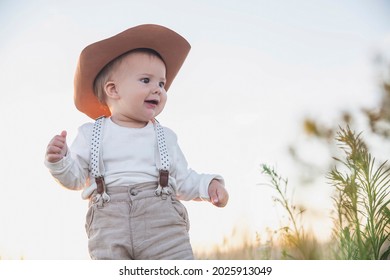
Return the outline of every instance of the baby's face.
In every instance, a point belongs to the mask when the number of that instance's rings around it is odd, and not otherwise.
[[[142,124],[148,122],[155,117],[162,111],[166,104],[167,96],[164,86],[166,81],[166,68],[164,63],[160,58],[144,53],[131,53],[123,59],[119,66],[114,72],[111,79],[115,87],[116,94],[114,98],[108,97],[110,100],[110,107],[113,117],[119,116],[123,119]]]

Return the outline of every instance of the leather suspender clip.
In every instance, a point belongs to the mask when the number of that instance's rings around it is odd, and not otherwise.
[[[104,193],[106,188],[105,185],[104,177],[102,176],[98,177],[96,177],[95,180],[97,187],[97,192],[98,194],[102,194]]]
[[[167,170],[159,170],[159,185],[164,188],[168,186],[169,176],[169,171]]]

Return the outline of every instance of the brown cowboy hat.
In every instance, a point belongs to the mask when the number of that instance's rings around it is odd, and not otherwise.
[[[166,84],[165,89],[168,90],[190,50],[191,46],[184,38],[175,32],[165,27],[152,24],[146,24],[130,28],[114,36],[87,46],[81,53],[79,59],[74,79],[74,101],[77,109],[94,119],[102,115],[107,116],[111,115],[109,108],[105,105],[100,103],[98,99],[94,94],[93,86],[95,78],[104,67],[107,64],[119,56],[129,51],[140,48],[147,48],[152,49],[158,53],[162,58],[166,66]]]

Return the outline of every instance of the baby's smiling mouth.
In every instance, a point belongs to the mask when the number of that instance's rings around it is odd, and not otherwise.
[[[159,101],[154,99],[152,100],[145,100],[145,102],[149,104],[156,105],[156,107],[159,103]]]

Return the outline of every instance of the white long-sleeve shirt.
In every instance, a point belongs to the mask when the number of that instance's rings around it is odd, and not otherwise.
[[[119,126],[108,117],[104,123],[103,136],[101,143],[102,157],[104,164],[104,179],[107,187],[127,186],[145,182],[158,181],[159,171],[156,163],[159,159],[156,136],[153,123],[149,122],[144,128],[131,128]],[[86,123],[79,128],[78,134],[64,158],[55,163],[44,161],[50,172],[60,184],[69,189],[76,190],[87,190],[87,194],[94,186],[94,179],[89,172],[90,154],[90,145],[92,138],[93,123]],[[176,191],[178,198],[184,200],[190,200],[198,198],[209,201],[208,186],[213,178],[223,182],[223,178],[219,175],[209,174],[199,174],[189,168],[186,160],[177,142],[177,135],[171,130],[164,127],[170,163],[170,174],[169,183]]]

